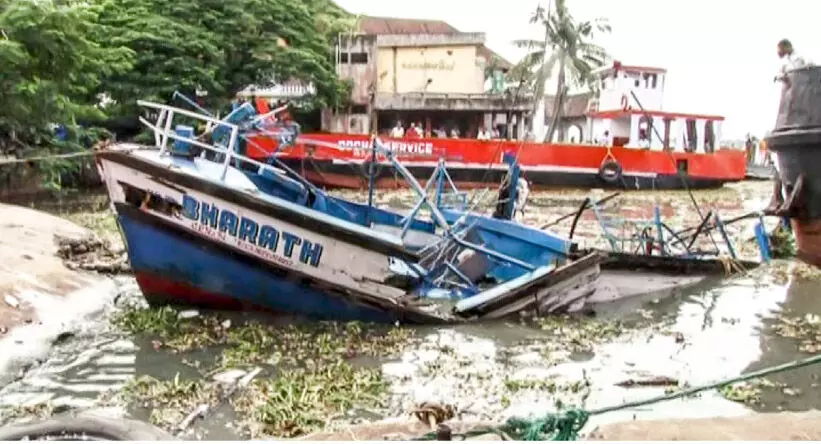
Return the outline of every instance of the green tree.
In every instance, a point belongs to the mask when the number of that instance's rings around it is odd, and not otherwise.
[[[107,79],[101,87],[120,106],[120,115],[135,115],[135,101],[142,98],[167,101],[175,89],[191,95],[198,89],[208,90],[207,105],[220,106],[233,99],[239,91],[250,85],[261,85],[292,78],[313,83],[317,89],[316,106],[334,106],[345,98],[346,87],[337,77],[333,63],[330,34],[350,17],[328,0],[314,0],[299,2],[283,0],[181,0],[170,2],[163,0],[108,0],[100,20],[106,31],[97,37],[115,46],[125,46],[137,52],[133,70]]]
[[[127,68],[133,55],[129,50],[101,46],[89,38],[94,32],[100,8],[84,3],[63,2],[52,0],[26,1],[0,0],[0,88],[0,154],[22,157],[74,151],[84,148],[82,141],[97,132],[81,129],[76,123],[104,117],[94,93],[102,79]],[[47,172],[50,185],[58,186],[61,174],[77,167],[77,162],[56,162],[36,164]],[[66,127],[65,137],[59,141],[54,138],[54,124],[60,124]]]
[[[592,71],[604,64],[608,56],[605,49],[591,42],[599,32],[611,32],[611,28],[605,18],[599,18],[589,21],[577,21],[570,13],[564,0],[555,0],[554,8],[546,10],[540,5],[531,16],[530,23],[539,23],[544,29],[544,40],[517,40],[513,43],[518,47],[527,49],[528,53],[518,64],[519,71],[533,72],[528,78],[538,106],[540,106],[544,91],[546,81],[555,70],[557,76],[557,86],[548,129],[544,141],[552,140],[560,119],[569,86],[582,86],[590,84]]]

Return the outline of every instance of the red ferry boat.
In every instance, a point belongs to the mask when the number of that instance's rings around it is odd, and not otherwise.
[[[382,139],[417,179],[424,180],[431,176],[440,158],[444,159],[449,173],[459,188],[481,187],[499,183],[508,168],[502,161],[505,153],[515,153],[524,175],[533,188],[560,187],[639,189],[673,189],[688,188],[717,188],[725,183],[743,180],[746,173],[746,157],[742,150],[717,147],[724,116],[661,112],[665,69],[616,64],[596,72],[602,84],[598,97],[587,100],[583,118],[565,114],[564,129],[560,134],[576,133],[571,139],[597,141],[585,143],[556,142],[538,143],[514,140],[483,140],[446,138]],[[366,188],[368,183],[368,166],[371,160],[370,137],[364,134],[340,134],[314,133],[303,135],[300,142],[279,154],[280,159],[317,185],[335,188]],[[266,136],[257,136],[247,146],[247,156],[258,159],[265,158],[277,149],[277,140]],[[376,158],[376,187],[397,187],[400,183],[386,158]]]

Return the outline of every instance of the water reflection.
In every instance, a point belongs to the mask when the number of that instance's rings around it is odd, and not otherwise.
[[[743,369],[743,373],[785,363],[794,360],[810,356],[798,350],[798,340],[777,335],[771,330],[781,317],[793,317],[816,316],[821,313],[821,300],[818,296],[821,289],[821,281],[806,279],[793,279],[789,285],[784,299],[772,313],[762,319],[759,338],[761,352],[760,356]],[[769,376],[768,380],[775,383],[775,387],[765,389],[761,395],[762,405],[755,408],[760,411],[802,411],[818,408],[821,404],[821,393],[818,389],[819,383],[819,366],[809,366],[802,368]]]

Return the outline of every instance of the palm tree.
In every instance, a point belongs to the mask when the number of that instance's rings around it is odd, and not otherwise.
[[[540,23],[544,28],[544,40],[517,40],[512,43],[518,47],[528,49],[528,53],[517,65],[520,71],[533,72],[531,87],[536,99],[536,106],[543,106],[541,99],[544,95],[545,84],[558,65],[557,76],[557,87],[545,141],[551,141],[557,127],[569,86],[580,86],[591,85],[591,72],[597,68],[603,66],[608,56],[604,48],[591,42],[597,32],[610,32],[611,28],[605,18],[598,18],[591,21],[577,22],[570,13],[564,0],[555,0],[554,11],[538,6],[530,18],[530,24]]]

